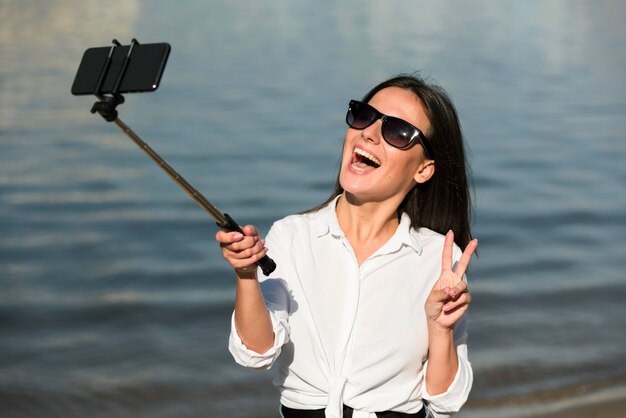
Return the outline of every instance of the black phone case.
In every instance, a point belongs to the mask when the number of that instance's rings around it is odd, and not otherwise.
[[[134,45],[129,63],[120,85],[118,93],[150,92],[157,89],[167,61],[171,47],[166,43],[154,43]],[[98,81],[111,50],[111,47],[88,48],[84,53],[71,89],[73,95],[90,95],[95,94]],[[112,92],[129,50],[130,44],[114,48],[108,73],[102,85],[101,94],[108,94]]]

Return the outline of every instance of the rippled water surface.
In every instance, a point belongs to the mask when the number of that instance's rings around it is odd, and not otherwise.
[[[475,385],[467,410],[592,386],[603,387],[626,381],[625,327],[626,267],[626,29],[626,8],[621,2],[557,1],[437,3],[349,1],[326,5],[286,1],[238,4],[222,0],[195,4],[154,1],[85,2],[0,0],[0,403],[10,416],[273,416],[276,397],[268,376],[243,369],[233,363],[226,348],[233,293],[232,279],[213,241],[214,222],[116,128],[89,112],[93,98],[71,96],[69,90],[84,49],[108,44],[113,39],[171,43],[172,51],[160,89],[154,93],[128,96],[119,116],[210,199],[243,223],[255,223],[265,232],[275,219],[316,205],[329,194],[337,170],[346,104],[386,77],[402,71],[420,70],[447,88],[458,107],[466,135],[475,184],[475,235],[480,239],[480,257],[473,262],[470,279],[475,300],[471,310],[470,354],[476,372]]]

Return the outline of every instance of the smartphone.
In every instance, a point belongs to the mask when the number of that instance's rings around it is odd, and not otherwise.
[[[99,47],[87,49],[84,53],[71,89],[73,95],[91,95],[96,93],[98,82],[105,68],[109,54],[112,58],[102,85],[100,93],[105,94],[112,93],[131,45],[122,45],[114,48],[111,55],[111,47]],[[137,44],[133,46],[128,66],[121,82],[118,92],[122,94],[126,93],[149,92],[158,88],[171,48],[168,43],[154,43],[150,44]]]

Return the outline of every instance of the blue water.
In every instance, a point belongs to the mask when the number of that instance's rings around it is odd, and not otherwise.
[[[458,107],[467,140],[475,187],[474,235],[480,239],[480,256],[471,265],[470,356],[475,369],[475,385],[467,409],[531,399],[543,393],[577,393],[590,385],[605,386],[626,382],[626,279],[626,26],[626,8],[621,2],[571,1],[497,3],[343,1],[332,4],[281,1],[239,4],[222,0],[195,4],[160,1],[0,1],[0,409],[3,416],[273,416],[277,397],[268,376],[235,366],[226,349],[234,282],[213,240],[216,229],[212,220],[114,126],[89,113],[93,98],[70,96],[69,89],[84,49],[108,44],[113,39],[171,43],[172,51],[161,86],[156,93],[128,95],[119,116],[213,202],[243,223],[253,223],[266,233],[273,220],[316,205],[329,194],[337,171],[347,100],[361,97],[372,85],[398,72],[420,70],[447,88]]]

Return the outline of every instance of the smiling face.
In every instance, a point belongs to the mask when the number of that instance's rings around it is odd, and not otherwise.
[[[344,142],[343,153],[339,181],[344,190],[359,202],[378,202],[389,201],[398,206],[405,196],[416,184],[427,181],[434,172],[434,161],[426,160],[422,147],[418,144],[409,149],[403,150],[391,146],[383,139],[381,131],[382,121],[378,119],[374,124],[362,130],[348,128]],[[385,115],[392,116],[405,120],[424,132],[430,132],[430,122],[419,99],[410,91],[397,87],[389,87],[381,90],[372,97],[369,104]]]

